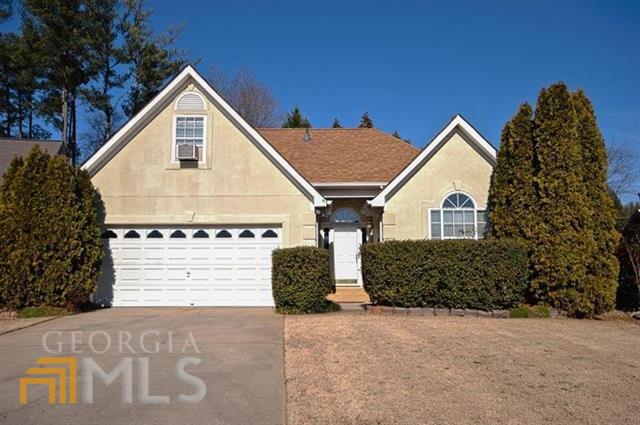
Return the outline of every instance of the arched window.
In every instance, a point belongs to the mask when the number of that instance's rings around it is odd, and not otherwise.
[[[185,93],[177,100],[176,105],[176,111],[202,111],[206,109],[206,105],[204,100],[202,96],[196,92],[190,91]]]
[[[239,234],[239,238],[254,238],[255,236],[253,232],[247,229],[245,230],[244,230]]]
[[[209,234],[204,230],[203,231],[202,229],[197,231],[193,234],[193,238],[209,238]]]
[[[231,238],[232,236],[232,235],[229,231],[225,230],[221,230],[216,233],[216,238]]]
[[[163,234],[158,230],[152,230],[147,234],[147,238],[156,238],[160,239],[163,238]]]
[[[350,208],[340,208],[334,212],[331,219],[332,223],[360,223],[360,217],[358,213],[354,210]]]
[[[186,238],[186,234],[183,231],[179,230],[175,230],[170,234],[170,238]]]
[[[125,233],[124,238],[128,238],[126,239],[132,238],[136,238],[134,239],[140,238],[140,234],[136,231],[134,230],[130,230]]]
[[[107,230],[102,234],[102,238],[105,239],[117,238],[117,234],[113,231],[111,230]]]
[[[478,210],[475,201],[469,195],[461,192],[455,192],[445,197],[441,204],[441,209],[430,209],[430,235],[431,239],[452,239],[471,238],[475,239],[483,237],[485,226],[485,210]]]
[[[270,229],[269,229],[265,231],[261,234],[262,238],[277,238],[278,236],[276,232]]]

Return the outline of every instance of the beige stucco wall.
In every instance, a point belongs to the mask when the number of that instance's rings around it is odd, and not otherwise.
[[[460,132],[456,131],[417,173],[389,199],[384,208],[383,221],[383,240],[402,239],[423,239],[428,237],[429,213],[429,208],[439,208],[444,197],[449,193],[455,191],[462,191],[472,196],[480,210],[486,208],[486,204],[492,170],[492,166],[464,137]]]
[[[101,169],[92,178],[94,184],[99,190],[106,207],[105,224],[188,224],[192,223],[223,224],[282,224],[285,246],[314,245],[316,240],[315,214],[312,203],[248,138],[207,99],[206,122],[206,162],[194,169],[184,169],[171,161],[175,101],[171,102],[136,135]],[[203,93],[191,84],[185,90],[192,89]]]

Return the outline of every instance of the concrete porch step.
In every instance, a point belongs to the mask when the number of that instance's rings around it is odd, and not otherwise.
[[[369,303],[370,301],[368,296],[362,287],[354,287],[350,288],[344,287],[336,287],[336,293],[330,294],[327,298],[332,301],[339,303]]]

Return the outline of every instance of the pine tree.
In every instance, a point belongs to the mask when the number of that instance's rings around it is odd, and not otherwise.
[[[585,305],[593,304],[593,313],[601,313],[611,310],[614,306],[619,265],[615,253],[619,237],[616,227],[617,212],[607,182],[607,154],[604,139],[598,128],[594,111],[591,102],[583,91],[579,90],[573,94],[572,98],[578,121],[578,132],[582,158],[582,170],[584,183],[591,213],[587,223],[595,240],[596,248],[595,254],[590,257],[587,266],[588,277],[584,291]]]
[[[288,113],[285,120],[282,125],[282,128],[311,128],[310,122],[307,118],[302,115],[298,106],[295,106],[290,113]]]
[[[126,62],[125,50],[119,41],[123,34],[123,15],[120,0],[88,0],[87,5],[87,14],[92,26],[91,36],[89,40],[89,46],[91,50],[90,65],[92,73],[96,76],[92,84],[85,88],[82,93],[89,106],[90,112],[94,114],[91,125],[89,150],[94,150],[106,142],[111,136],[121,117],[115,104],[112,99],[115,90],[122,88],[127,80],[129,75],[121,70],[121,65]]]
[[[584,297],[588,262],[595,250],[593,235],[587,222],[591,217],[587,192],[582,174],[583,167],[577,117],[569,91],[564,83],[559,83],[542,90],[538,98],[534,123],[534,161],[537,166],[537,174],[534,182],[537,195],[536,213],[521,217],[522,221],[532,219],[532,247],[531,257],[533,273],[531,285],[534,297],[576,315],[587,314],[594,309]]]
[[[342,127],[338,119],[339,118],[334,118],[332,126],[332,128],[342,128]]]
[[[186,63],[186,52],[172,48],[172,46],[182,31],[181,27],[173,28],[162,34],[156,36],[151,29],[149,20],[152,12],[145,8],[144,0],[125,0],[127,12],[123,27],[126,46],[126,54],[129,59],[130,69],[133,79],[123,110],[128,117],[132,117],[141,109],[159,92],[167,78],[176,74]]]
[[[358,127],[361,128],[373,128],[374,126],[373,122],[369,116],[367,111],[361,116],[361,121]]]
[[[75,164],[78,154],[76,137],[77,129],[77,103],[80,87],[89,81],[91,77],[88,43],[91,30],[91,21],[87,13],[86,2],[81,0],[23,0],[22,27],[23,35],[35,55],[40,61],[39,65],[45,71],[43,77],[45,83],[46,97],[44,108],[49,114],[49,119],[61,131],[64,148]]]
[[[533,235],[531,227],[531,221],[527,218],[535,213],[536,197],[533,186],[534,177],[533,148],[533,114],[531,106],[525,103],[521,105],[517,113],[503,128],[500,146],[497,157],[497,163],[492,174],[488,200],[489,222],[489,230],[492,236],[499,238],[512,238],[527,242]]]

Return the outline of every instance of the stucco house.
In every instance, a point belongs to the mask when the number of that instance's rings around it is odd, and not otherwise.
[[[254,129],[191,67],[187,67],[83,165],[101,194],[105,206],[104,233],[106,256],[95,301],[115,306],[273,305],[270,277],[271,253],[274,248],[307,245],[330,248],[338,288],[356,288],[362,285],[359,260],[360,244],[395,239],[482,237],[489,181],[496,155],[495,149],[461,116],[455,116],[424,149],[419,150],[405,142],[375,129]]]

